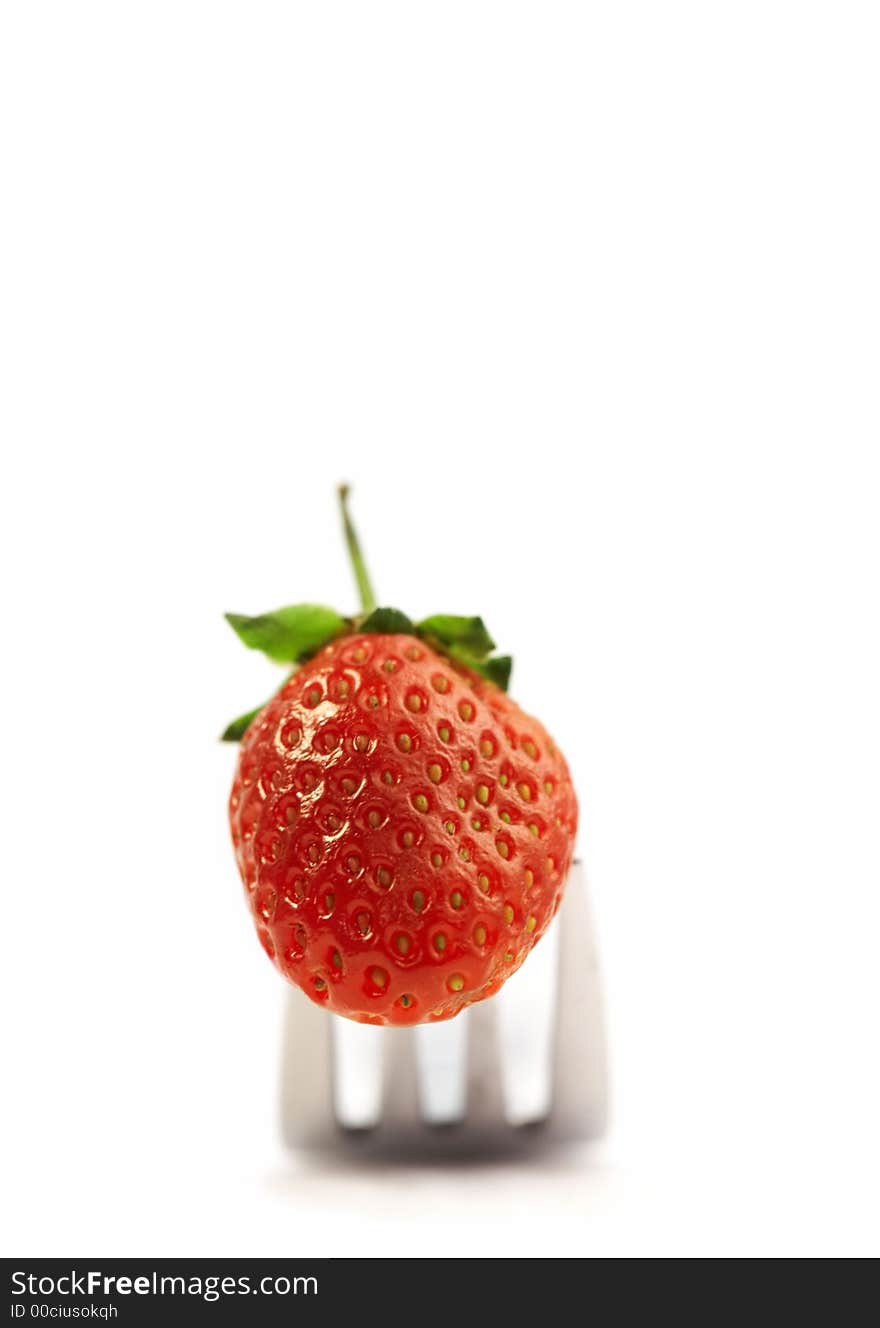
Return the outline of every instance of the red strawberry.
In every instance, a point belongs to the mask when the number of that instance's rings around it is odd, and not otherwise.
[[[573,849],[578,808],[565,759],[540,725],[522,712],[486,674],[504,674],[504,663],[485,658],[492,644],[479,619],[433,618],[415,628],[395,610],[375,610],[352,632],[332,640],[301,666],[262,710],[226,731],[232,737],[246,725],[230,802],[230,819],[236,855],[261,942],[284,976],[330,1010],[365,1022],[397,1024],[443,1019],[496,992],[544,932],[559,904]],[[257,619],[230,619],[244,639],[280,659],[300,652],[302,612],[292,609]],[[346,527],[365,601],[372,599],[357,542],[346,515]],[[330,614],[328,634],[345,633],[346,623],[331,611],[302,605],[311,615]],[[284,625],[300,621],[283,647]]]

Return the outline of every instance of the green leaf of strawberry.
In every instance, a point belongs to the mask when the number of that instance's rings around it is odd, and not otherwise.
[[[393,608],[381,607],[373,610],[359,625],[359,632],[378,634],[414,634],[415,630],[411,619],[401,611]]]
[[[346,620],[333,609],[322,605],[300,604],[285,607],[269,613],[251,617],[227,612],[226,619],[246,646],[261,651],[276,662],[300,662],[345,631]]]
[[[477,616],[470,617],[454,615],[439,614],[426,618],[417,624],[418,633],[427,638],[432,638],[446,646],[460,647],[471,656],[481,660],[495,648],[495,644],[481,617]]]
[[[479,673],[504,691],[508,691],[513,661],[511,656],[495,656],[480,662],[473,666]]]
[[[243,736],[250,724],[262,708],[258,707],[238,717],[229,724],[223,732],[220,740],[226,742],[238,742]]]

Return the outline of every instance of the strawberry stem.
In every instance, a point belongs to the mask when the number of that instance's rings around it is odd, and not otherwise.
[[[376,607],[376,600],[357,533],[349,514],[348,505],[349,486],[345,483],[338,486],[338,492],[347,547],[358,590],[362,610],[365,615],[371,614]]]

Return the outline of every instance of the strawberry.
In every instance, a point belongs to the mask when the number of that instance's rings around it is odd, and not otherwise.
[[[365,614],[353,622],[319,606],[296,606],[257,618],[227,615],[244,642],[279,660],[302,661],[268,704],[231,725],[223,737],[242,740],[229,808],[235,853],[261,943],[282,974],[325,1008],[363,1022],[394,1025],[444,1019],[496,992],[538,941],[558,908],[573,850],[578,808],[566,761],[542,727],[504,694],[510,661],[491,656],[493,644],[481,620],[439,615],[414,625],[397,610],[377,609],[342,489],[343,518]]]

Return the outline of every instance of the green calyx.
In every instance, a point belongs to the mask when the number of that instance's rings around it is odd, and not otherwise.
[[[321,605],[303,604],[281,608],[272,612],[252,617],[229,613],[225,615],[227,621],[247,647],[261,651],[276,663],[302,662],[332,639],[344,633],[347,626],[346,620],[333,609]]]
[[[506,692],[513,664],[511,657],[494,655],[495,644],[481,617],[439,614],[414,622],[399,609],[377,606],[358,536],[348,510],[349,486],[341,485],[338,491],[345,538],[361,604],[361,615],[347,619],[328,606],[305,604],[288,606],[256,616],[227,613],[225,617],[242,642],[249,648],[261,651],[274,662],[297,666],[305,662],[334,639],[351,633],[406,634],[420,638],[436,650],[476,672]],[[238,742],[262,707],[258,707],[234,719],[221,734],[221,741]]]
[[[239,742],[252,721],[259,714],[260,706],[232,720],[221,735],[221,741],[228,742]]]
[[[361,633],[382,634],[415,634],[415,628],[409,617],[401,611],[390,607],[378,607],[359,622],[357,629]]]

